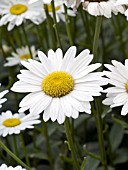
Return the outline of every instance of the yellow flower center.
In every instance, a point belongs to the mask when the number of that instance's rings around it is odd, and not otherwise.
[[[128,94],[128,80],[125,85],[126,91]]]
[[[68,94],[73,90],[74,86],[74,81],[73,77],[69,74],[65,72],[59,71],[55,71],[57,72],[52,72],[52,73],[47,75],[44,79],[41,85],[42,89],[45,93],[46,94],[52,97],[57,98],[55,97],[60,97],[64,96]]]
[[[22,4],[17,4],[13,5],[10,9],[10,13],[15,15],[19,15],[27,11],[28,9],[28,7]]]
[[[48,12],[52,12],[52,5],[50,4],[46,5],[48,6]],[[58,6],[56,7],[55,8],[56,11],[60,9],[60,6]]]
[[[31,55],[30,54],[26,54],[19,57],[22,61],[23,60],[31,59]]]
[[[19,125],[20,123],[21,125],[21,121],[17,118],[8,118],[10,119],[6,119],[3,123],[4,126],[9,127],[14,127]]]

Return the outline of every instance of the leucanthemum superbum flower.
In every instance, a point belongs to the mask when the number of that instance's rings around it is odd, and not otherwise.
[[[126,10],[124,14],[126,17],[128,21],[128,9],[127,8],[128,4],[128,0],[117,0],[115,4],[115,6],[124,5],[126,5]]]
[[[35,46],[31,46],[30,48],[32,55],[31,57],[31,55],[29,51],[29,50],[28,46],[24,46],[26,47],[17,48],[16,51],[17,52],[12,52],[11,54],[12,56],[6,58],[7,61],[8,62],[3,65],[6,66],[13,66],[21,63],[21,61],[31,59],[29,58],[38,59],[36,56],[37,54],[37,50],[36,52]]]
[[[109,83],[114,86],[112,87],[110,87],[103,91],[107,93],[107,97],[103,102],[103,104],[108,105],[110,105],[111,108],[119,106],[123,106],[121,111],[121,115],[126,115],[128,112],[128,60],[125,60],[125,65],[124,65],[118,61],[112,60],[112,64],[114,65],[106,64],[105,63],[105,67],[108,68],[109,71],[104,71],[104,73],[108,78],[108,83]]]
[[[7,0],[9,1],[4,1],[1,3],[0,4],[0,8],[2,16],[0,20],[0,26],[5,25],[8,23],[9,23],[8,26],[8,31],[12,30],[15,27],[13,26],[18,26],[22,24],[26,19],[31,20],[33,23],[35,19],[36,21],[36,17],[37,17],[37,19],[42,11],[42,9],[40,5],[40,1],[39,1],[32,3],[31,4],[31,0]]]
[[[101,96],[100,92],[102,91],[102,87],[99,86],[106,84],[106,81],[102,77],[102,73],[100,72],[90,73],[100,67],[102,65],[99,63],[89,65],[93,58],[88,49],[84,50],[76,57],[76,48],[77,47],[73,46],[68,49],[66,53],[63,58],[63,53],[61,49],[57,49],[55,53],[52,49],[48,51],[48,58],[44,53],[39,50],[38,55],[41,63],[37,61],[30,59],[29,62],[22,61],[22,65],[29,70],[21,70],[21,74],[17,75],[19,81],[15,83],[11,89],[11,90],[15,92],[27,93],[31,93],[24,97],[20,103],[21,110],[18,111],[24,111],[29,109],[31,114],[38,114],[44,111],[43,116],[44,121],[48,121],[51,117],[52,122],[57,120],[60,125],[65,121],[65,117],[71,117],[75,119],[79,117],[79,112],[85,112],[91,115],[91,107],[90,102],[94,100],[93,96]]]
[[[2,97],[9,92],[7,91],[9,90],[5,90],[1,92],[0,93],[0,108],[1,108],[3,103],[8,99]],[[1,87],[1,83],[0,85]]]
[[[0,167],[0,170],[27,170],[25,169],[20,166],[13,167],[11,166],[8,167],[6,164],[2,164]]]
[[[4,136],[15,134],[19,134],[21,130],[24,130],[28,128],[29,129],[34,128],[35,123],[36,124],[39,124],[40,123],[39,116],[38,114],[33,115],[31,114],[26,115],[23,113],[18,113],[12,114],[12,112],[10,111],[5,111],[7,112],[2,112],[0,116],[0,136],[6,137]]]
[[[116,0],[81,0],[84,1],[83,4],[83,9],[87,11],[90,14],[94,16],[106,16],[104,17],[109,18],[113,15],[112,14],[113,12],[116,16],[118,13],[119,12],[123,14],[125,11],[125,7],[121,5],[119,5],[115,6],[115,4]]]
[[[57,23],[58,22],[61,20],[65,22],[65,17],[64,13],[65,13],[64,7],[64,3],[63,0],[55,0],[54,2],[56,14]],[[47,5],[48,9],[48,11],[51,17],[53,17],[53,11],[51,3],[48,3],[47,1],[47,4],[45,0],[45,3],[43,3]],[[69,9],[68,8],[67,13],[69,16],[76,16],[75,12],[73,10]]]

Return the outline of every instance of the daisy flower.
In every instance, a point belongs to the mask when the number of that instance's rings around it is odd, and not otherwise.
[[[111,108],[123,105],[121,112],[121,115],[126,115],[128,112],[128,60],[125,60],[125,65],[117,61],[113,60],[112,59],[112,64],[114,65],[106,64],[105,63],[105,67],[109,69],[111,71],[105,71],[105,75],[109,78],[108,81],[114,87],[110,87],[103,91],[106,92],[107,92],[107,97],[103,102],[103,104],[108,105],[110,105]]]
[[[0,136],[6,137],[4,136],[15,134],[19,134],[21,130],[25,130],[27,128],[32,129],[30,128],[34,128],[33,124],[38,124],[40,123],[39,116],[38,114],[34,115],[30,114],[26,115],[23,113],[18,113],[12,114],[12,112],[10,111],[5,111],[7,112],[2,112],[2,114],[0,116]]]
[[[37,52],[34,46],[31,46],[32,57],[31,57],[28,46],[24,46],[26,47],[17,48],[16,51],[17,52],[12,52],[11,55],[13,56],[9,57],[6,58],[7,61],[8,62],[3,65],[5,66],[13,66],[21,63],[21,61],[30,59],[31,58],[38,59],[36,58]]]
[[[16,24],[17,27],[18,26],[22,24],[25,19],[28,19],[34,22],[33,18],[37,17],[38,18],[42,10],[41,6],[40,5],[40,1],[36,2],[33,2],[32,4],[31,0],[7,0],[9,1],[4,1],[1,3],[0,4],[0,8],[2,15],[0,22],[0,26],[5,25],[8,23],[9,23],[8,27],[8,31],[12,30]]]
[[[63,4],[64,6],[64,1],[62,0],[55,0],[54,2],[56,14],[57,23],[58,22],[61,20],[65,22],[65,16],[64,14],[65,12],[64,8]],[[48,8],[48,11],[51,17],[53,17],[53,12],[51,3],[46,3],[44,0],[45,3],[43,4],[46,4]],[[75,16],[75,12],[73,10],[69,9],[68,8],[67,13],[69,16]]]
[[[22,61],[22,65],[29,70],[21,70],[21,74],[18,75],[19,81],[14,84],[11,90],[17,92],[26,93],[30,92],[20,103],[21,111],[29,109],[31,114],[38,114],[44,111],[43,117],[44,121],[48,121],[51,117],[52,122],[53,121],[57,120],[60,125],[65,121],[65,117],[71,117],[75,119],[79,117],[79,112],[85,112],[89,114],[91,113],[91,108],[90,101],[94,100],[93,96],[100,96],[102,89],[101,85],[105,84],[104,80],[101,72],[91,73],[102,65],[99,63],[89,65],[93,58],[88,49],[83,50],[76,58],[76,47],[72,45],[67,51],[63,58],[62,49],[57,49],[55,53],[52,49],[48,51],[48,58],[44,53],[39,50],[38,55],[41,63],[37,61],[30,59],[29,62]]]
[[[0,170],[27,170],[25,169],[20,166],[18,166],[14,167],[10,166],[8,168],[6,164],[3,164],[0,166]]]
[[[115,6],[115,4],[116,0],[84,0],[83,5],[83,9],[87,11],[90,14],[94,16],[105,16],[106,18],[110,18],[112,15],[112,11],[116,16],[118,13],[119,12],[123,14],[125,12],[125,8],[121,5]]]
[[[128,6],[128,0],[117,0],[117,3],[116,1],[115,6],[124,5]],[[128,21],[128,10],[127,8],[124,14],[126,17]]]
[[[3,103],[8,99],[2,97],[9,92],[7,91],[9,90],[5,90],[5,91],[0,92],[0,108],[1,108]],[[0,85],[1,87],[1,83]]]

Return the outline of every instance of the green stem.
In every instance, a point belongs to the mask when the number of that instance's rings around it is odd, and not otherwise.
[[[48,8],[46,4],[44,7],[45,8],[45,12],[47,17],[47,22],[49,27],[50,33],[50,38],[51,42],[50,40],[51,44],[51,48],[54,50],[56,47],[55,33],[53,27],[53,23],[51,18],[48,12]],[[47,29],[46,28],[46,30],[47,30]]]
[[[102,21],[102,16],[98,16],[96,20],[96,24],[94,37],[93,46],[93,56],[94,54],[93,62],[97,62],[98,60],[97,56],[98,44],[100,32]]]
[[[24,36],[27,46],[28,46],[29,52],[32,58],[33,58],[30,45],[28,39],[27,34],[25,29],[24,22],[22,25],[22,29]]]
[[[23,134],[21,132],[20,137],[21,143],[24,154],[27,165],[30,167],[30,163],[28,155],[26,149],[24,141]]]
[[[55,9],[54,0],[51,1],[53,15],[54,27],[57,39],[59,47],[62,49],[62,46],[59,33],[58,28],[58,26],[56,18],[56,13]]]
[[[107,165],[106,155],[104,142],[103,129],[103,124],[101,116],[102,112],[101,106],[102,104],[100,98],[98,98],[95,100],[95,104],[96,110],[95,116],[97,127],[98,138],[100,151],[100,156],[101,160],[104,170],[108,170]]]
[[[71,47],[73,44],[73,42],[70,28],[70,22],[67,12],[67,7],[64,5],[65,14],[66,26],[67,33]]]
[[[94,112],[96,122],[97,126],[98,139],[99,143],[100,153],[101,162],[103,166],[104,170],[105,170],[109,169],[107,167],[107,163],[105,149],[104,141],[103,130],[103,124],[101,116],[102,112],[102,107],[101,107],[102,105],[101,101],[99,97],[97,97],[97,99],[95,101],[96,113]],[[96,25],[94,37],[93,48],[93,53],[94,57],[93,61],[96,62],[98,61],[97,54],[98,48],[98,44],[100,32],[102,22],[102,18],[101,16],[97,17],[96,24]]]
[[[14,134],[13,137],[14,148],[16,156],[19,156],[17,145],[16,136]]]
[[[65,128],[66,132],[66,134],[70,147],[73,159],[74,165],[76,169],[76,170],[80,170],[80,167],[76,154],[74,143],[72,138],[70,125],[69,120],[67,117],[64,123]]]
[[[52,170],[54,170],[54,168],[52,156],[51,148],[48,134],[47,126],[45,122],[43,122],[44,132],[45,137],[46,141],[46,145],[48,157],[49,158],[50,168]]]
[[[29,167],[19,159],[16,155],[11,152],[12,151],[8,149],[0,139],[0,147],[4,148],[2,149],[4,150],[16,161],[25,168],[27,169],[25,170],[31,170],[31,168]]]

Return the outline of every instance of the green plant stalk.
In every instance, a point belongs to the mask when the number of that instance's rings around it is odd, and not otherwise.
[[[70,28],[70,22],[67,12],[67,7],[64,5],[65,14],[66,26],[67,33],[71,47],[73,44],[73,42]]]
[[[107,165],[106,155],[104,141],[103,128],[103,124],[101,116],[102,112],[100,98],[96,98],[95,103],[96,110],[95,117],[97,128],[98,137],[100,152],[101,163],[102,163],[104,170],[108,170]]]
[[[103,166],[104,170],[108,170],[107,165],[106,155],[105,150],[104,140],[103,131],[103,124],[101,116],[102,112],[102,107],[101,109],[102,104],[101,103],[100,98],[97,97],[95,101],[96,113],[94,113],[97,126],[98,139],[99,143],[100,153],[101,162]],[[100,17],[97,17],[96,22],[95,32],[94,36],[93,47],[93,53],[94,57],[93,62],[97,62],[98,60],[97,56],[98,46],[99,37],[101,28],[102,20],[102,16],[98,16]]]
[[[30,44],[28,40],[27,34],[25,29],[24,22],[22,25],[22,29],[26,43],[27,47],[28,45],[29,52],[32,58],[33,58],[31,50]]]
[[[54,0],[52,0],[51,3],[52,7],[53,19],[54,23],[54,27],[57,39],[59,47],[62,49],[62,46],[59,33],[58,28],[58,26],[56,18],[56,13],[55,9]]]
[[[19,156],[17,145],[16,136],[14,135],[12,135],[13,137],[14,148],[16,156]]]
[[[23,134],[21,132],[20,137],[21,143],[24,154],[27,165],[30,167],[30,163],[28,155],[26,149],[24,141]]]
[[[99,155],[93,154],[95,153],[90,152],[86,149],[86,145],[84,145],[83,148],[85,153],[91,157],[93,158],[101,161],[101,157],[100,159]]]
[[[53,162],[51,149],[50,144],[48,133],[47,126],[45,122],[43,120],[44,133],[46,141],[46,145],[48,157],[49,158],[50,168],[52,170],[54,170],[54,166]]]
[[[50,37],[51,41],[51,48],[54,49],[56,48],[56,43],[54,29],[53,28],[53,24],[50,16],[48,12],[48,9],[47,5],[44,5],[45,11],[47,18],[47,22],[49,27],[51,38]]]
[[[96,20],[96,24],[94,36],[93,45],[93,54],[94,56],[93,61],[94,63],[98,61],[97,53],[98,49],[98,44],[101,27],[102,21],[102,16],[98,16]]]
[[[70,147],[73,159],[73,163],[76,169],[76,170],[80,170],[80,166],[76,155],[77,153],[76,154],[74,143],[72,138],[70,126],[69,120],[67,117],[64,123],[65,128],[66,132],[66,134]]]
[[[17,162],[25,168],[27,169],[25,170],[31,170],[31,168],[29,167],[19,159],[16,155],[11,152],[12,151],[8,149],[0,139],[0,147],[4,149],[2,150],[4,150]]]

